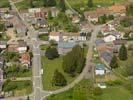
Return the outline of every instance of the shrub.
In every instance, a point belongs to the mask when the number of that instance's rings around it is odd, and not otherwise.
[[[102,89],[99,87],[94,88],[94,92],[93,90],[94,95],[101,95],[102,93]]]

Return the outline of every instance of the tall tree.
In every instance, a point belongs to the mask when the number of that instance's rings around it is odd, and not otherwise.
[[[89,8],[93,7],[93,0],[88,0],[88,7],[91,7]]]
[[[50,9],[48,12],[48,18],[49,20],[52,19],[52,15]]]
[[[55,70],[54,75],[52,81],[52,85],[59,86],[64,86],[68,83],[67,82],[65,78],[62,73],[61,73],[57,70]]]
[[[46,7],[49,6],[47,7],[56,6],[56,0],[43,0],[43,4],[45,8]]]
[[[34,8],[33,0],[30,0],[30,7]]]
[[[83,68],[84,64],[84,59],[85,61],[84,56],[84,52],[83,48],[82,48],[78,45],[74,47],[73,47],[72,51],[67,54],[63,57],[63,68],[65,72],[69,74],[74,75],[76,71],[79,72],[81,72]]]
[[[62,12],[65,12],[66,9],[65,0],[60,0],[59,3],[59,7]]]
[[[57,49],[53,47],[51,48],[52,47],[48,48],[47,47],[45,54],[48,59],[52,59],[60,57],[59,56]]]
[[[111,60],[110,63],[111,70],[112,69],[118,68],[117,57],[114,55]]]
[[[123,43],[121,47],[119,50],[119,59],[122,60],[127,60],[128,56],[127,58],[127,49]]]
[[[47,7],[47,1],[49,0],[43,0],[43,6],[46,7]]]

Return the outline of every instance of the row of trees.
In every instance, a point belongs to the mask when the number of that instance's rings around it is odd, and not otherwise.
[[[74,47],[71,52],[70,52],[63,57],[63,68],[64,72],[65,72],[71,75],[75,75],[76,72],[80,73],[82,70],[84,66],[85,62],[84,54],[84,50],[85,49],[81,48],[82,47],[78,45]]]
[[[118,56],[120,60],[127,60],[128,56],[127,58],[127,50],[124,44],[123,44],[120,49],[119,52]],[[114,55],[111,60],[110,65],[111,69],[117,68],[119,65],[118,64],[118,60],[116,56]]]

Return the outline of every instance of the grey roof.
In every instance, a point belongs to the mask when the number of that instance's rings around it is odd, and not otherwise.
[[[41,25],[46,25],[47,23],[48,22],[44,19],[41,18],[37,19],[37,23]]]
[[[96,70],[105,70],[105,65],[103,64],[98,63],[100,64],[96,64]]]
[[[96,45],[104,44],[105,43],[103,39],[98,39],[95,41]]]
[[[110,63],[110,62],[112,58],[112,54],[108,52],[102,52],[101,55],[102,58],[109,63]]]
[[[21,33],[25,35],[26,34],[28,30],[25,26],[20,26],[22,27],[16,27],[17,33]]]
[[[71,43],[59,42],[58,44],[58,48],[72,48],[76,45],[78,44],[74,43]]]
[[[18,40],[19,47],[26,47],[27,45],[27,43],[26,42],[22,40]]]

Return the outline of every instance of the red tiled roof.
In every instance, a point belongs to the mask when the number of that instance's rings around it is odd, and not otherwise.
[[[29,53],[25,53],[21,55],[21,60],[24,61],[30,61],[30,57]]]

